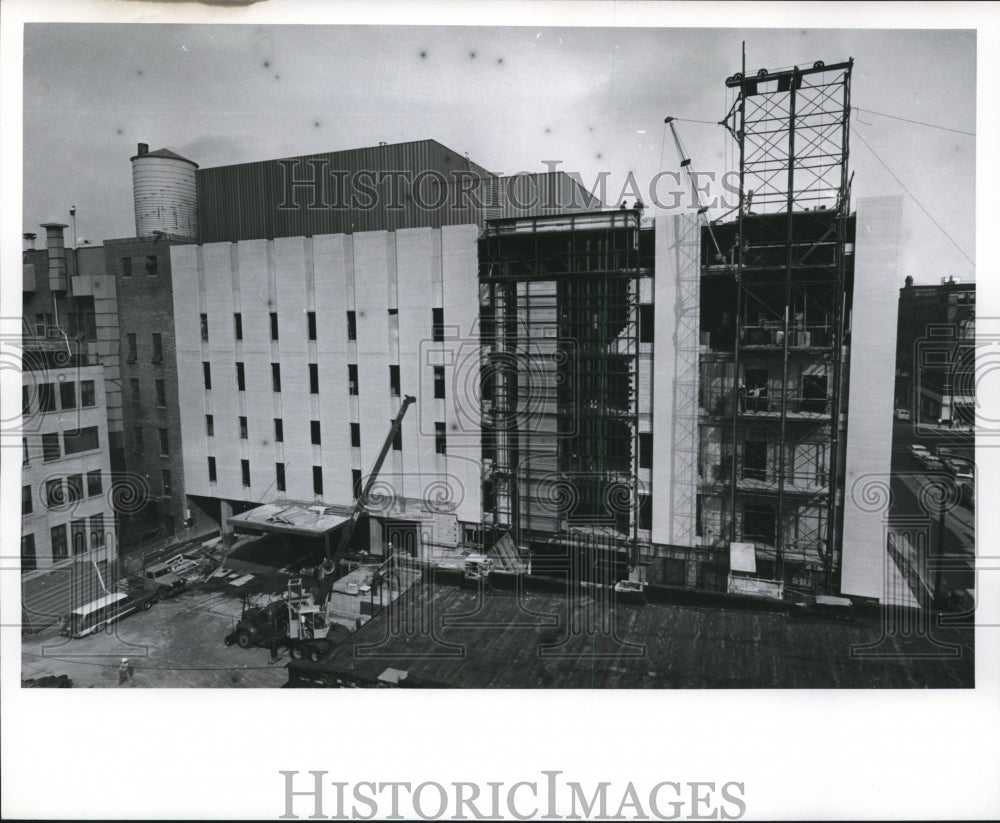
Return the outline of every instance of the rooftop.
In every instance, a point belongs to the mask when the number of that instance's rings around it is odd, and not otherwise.
[[[496,588],[482,592],[438,573],[433,582],[422,582],[399,600],[399,607],[381,612],[318,664],[292,664],[294,673],[326,672],[350,682],[375,685],[390,668],[406,673],[410,683],[439,687],[498,688],[971,688],[974,684],[973,629],[965,628],[932,629],[918,637],[915,620],[910,634],[884,632],[881,614],[808,615],[743,599],[729,603],[649,603],[645,605],[612,604],[606,590],[591,590],[572,597],[552,586],[550,592],[531,585],[521,592]]]
[[[275,532],[316,537],[324,536],[340,527],[350,519],[350,511],[348,507],[289,501],[277,501],[261,505],[243,513],[229,517],[228,522],[235,527],[245,531],[262,532]]]

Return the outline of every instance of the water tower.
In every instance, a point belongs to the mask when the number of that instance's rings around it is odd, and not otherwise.
[[[198,237],[196,178],[197,164],[167,148],[149,152],[147,144],[139,143],[136,155],[131,158],[132,167],[136,236],[141,237],[151,237],[157,232],[193,239]]]

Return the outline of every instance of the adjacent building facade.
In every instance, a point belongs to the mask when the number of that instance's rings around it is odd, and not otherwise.
[[[116,344],[117,313],[113,280],[104,274],[101,247],[66,249],[63,224],[46,224],[46,249],[24,251],[23,279],[22,388],[22,571],[27,575],[59,568],[71,568],[74,561],[95,562],[105,567],[116,559],[115,479],[111,466],[121,419]],[[35,235],[26,235],[32,247]]]
[[[964,283],[952,277],[943,277],[939,285],[914,285],[911,277],[899,291],[898,306],[898,334],[896,356],[896,407],[907,411],[913,423],[965,428],[972,428],[975,421],[975,314],[976,292],[975,283]]]

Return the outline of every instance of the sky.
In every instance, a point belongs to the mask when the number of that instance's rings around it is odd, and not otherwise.
[[[902,194],[904,203],[899,280],[909,273],[918,282],[936,282],[944,275],[974,280],[975,230],[976,32],[965,30],[674,29],[510,27],[91,24],[36,23],[26,25],[24,61],[24,232],[50,220],[69,223],[69,207],[77,206],[77,237],[93,242],[134,235],[130,162],[138,142],[175,149],[203,167],[433,138],[495,172],[544,171],[554,161],[590,185],[606,171],[606,203],[616,206],[623,191],[631,202],[630,172],[645,192],[657,171],[678,171],[680,159],[663,121],[668,116],[709,122],[679,122],[678,130],[695,170],[719,175],[736,167],[735,142],[719,124],[733,98],[723,81],[740,68],[741,42],[746,41],[748,71],[855,60],[851,97],[853,109],[850,162],[854,197]],[[673,200],[661,187],[661,203]]]

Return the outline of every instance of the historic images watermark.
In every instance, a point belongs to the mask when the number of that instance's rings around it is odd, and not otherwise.
[[[561,770],[544,770],[530,779],[513,782],[499,781],[419,781],[362,781],[354,783],[328,779],[329,771],[311,770],[305,773],[297,771],[278,771],[283,779],[283,812],[278,819],[385,820],[616,820],[739,820],[747,813],[746,784],[738,781],[662,781],[649,786],[630,781],[624,785],[603,781],[588,783],[561,778]]]
[[[642,181],[631,170],[621,181],[605,169],[585,178],[580,172],[561,169],[563,160],[543,160],[544,171],[488,175],[469,169],[440,170],[386,169],[363,168],[351,170],[331,168],[330,157],[278,159],[278,210],[368,211],[372,210],[399,211],[412,207],[424,211],[480,212],[491,209],[511,208],[518,212],[587,209],[606,204],[621,205],[628,201],[670,211],[682,209],[734,209],[739,203],[739,176],[737,172],[693,171],[686,175],[676,171],[661,171]],[[562,173],[571,186],[552,185],[550,174]]]

